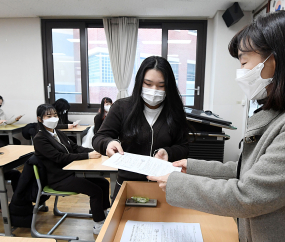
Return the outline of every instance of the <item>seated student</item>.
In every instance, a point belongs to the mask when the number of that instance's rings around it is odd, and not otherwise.
[[[22,116],[19,116],[14,119],[14,120],[8,122],[6,119],[6,115],[5,114],[1,107],[3,106],[3,104],[4,100],[2,96],[0,96],[0,125],[9,124],[13,124],[21,119]],[[0,139],[0,147],[1,147],[5,146],[9,144],[9,140],[8,136],[2,136],[1,134]],[[13,139],[13,143],[16,145],[20,145],[21,143],[18,139],[14,138]]]
[[[109,97],[104,97],[101,102],[101,106],[99,110],[97,115],[94,118],[94,133],[95,135],[101,126],[109,111],[112,104],[112,99],[108,98]]]
[[[59,120],[56,129],[72,129],[77,126],[76,125],[74,126],[72,121],[69,121],[68,118],[68,112],[70,108],[70,105],[66,99],[60,98],[53,104],[52,104],[55,108],[57,112]],[[73,136],[68,136],[69,139],[76,143],[77,142],[75,137]]]
[[[79,178],[75,176],[74,172],[70,171],[66,171],[61,168],[76,160],[99,158],[101,155],[92,149],[82,147],[73,142],[62,132],[55,129],[58,123],[59,118],[55,109],[52,105],[46,104],[42,104],[37,109],[37,115],[39,130],[37,134],[34,138],[35,155],[42,161],[47,171],[47,181],[49,186],[54,189],[60,191],[67,191],[81,193],[88,195],[90,198],[90,205],[94,222],[93,233],[97,235],[100,231],[106,218],[107,210],[110,206],[109,197],[109,182],[103,178]]]
[[[59,129],[71,129],[74,127],[72,122],[68,120],[68,112],[70,108],[70,105],[66,99],[60,98],[52,104],[56,110],[59,119],[58,124],[56,128]]]
[[[95,135],[93,139],[93,145],[94,149],[105,155],[110,157],[117,152],[123,153],[123,151],[141,155],[151,156],[172,162],[183,158],[187,158],[189,146],[188,141],[188,128],[183,105],[171,66],[167,60],[161,57],[156,56],[152,56],[145,59],[142,63],[136,76],[133,92],[130,97],[117,100],[112,106],[108,114],[101,127]],[[123,182],[124,181],[147,181],[146,175],[120,170],[119,170],[113,198],[114,200]]]

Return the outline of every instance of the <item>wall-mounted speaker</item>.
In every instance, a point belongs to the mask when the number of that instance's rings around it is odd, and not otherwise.
[[[227,26],[228,27],[229,27],[238,22],[244,15],[238,3],[239,2],[235,2],[232,6],[227,9],[222,16]]]

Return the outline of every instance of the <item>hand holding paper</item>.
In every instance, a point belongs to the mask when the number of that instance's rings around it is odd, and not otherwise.
[[[78,121],[73,122],[73,127],[75,127],[79,124],[81,120],[76,120]]]
[[[125,152],[124,151],[124,156],[119,153],[114,154],[114,155],[103,163],[103,165],[113,167],[124,170],[134,172],[141,174],[152,176],[161,176],[166,175],[174,171],[181,171],[181,168],[172,166],[172,163],[155,158],[148,156],[138,155]]]

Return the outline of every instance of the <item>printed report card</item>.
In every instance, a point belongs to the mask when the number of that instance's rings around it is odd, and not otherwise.
[[[165,175],[174,171],[181,171],[181,167],[174,167],[170,162],[159,159],[153,157],[140,155],[124,152],[124,155],[117,153],[103,163],[103,165],[112,167],[117,168],[123,170],[134,172],[141,174],[152,176],[161,176]]]
[[[123,242],[127,241],[130,242],[203,242],[203,240],[200,225],[199,223],[185,223],[163,222],[150,222],[134,221],[128,220],[126,224],[120,241]]]

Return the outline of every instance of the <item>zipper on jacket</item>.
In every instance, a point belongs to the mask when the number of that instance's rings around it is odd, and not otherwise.
[[[69,155],[69,152],[65,145],[60,142],[58,142],[60,145],[61,143],[62,147],[63,145]]]
[[[153,140],[153,129],[151,125],[152,138],[151,143],[150,156],[152,156]]]

